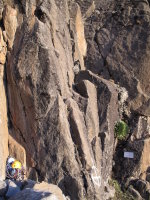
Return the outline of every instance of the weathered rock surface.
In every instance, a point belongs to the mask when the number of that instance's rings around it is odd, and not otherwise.
[[[131,138],[132,142],[133,141],[137,139],[148,138],[150,135],[150,117],[140,116],[138,116],[133,118],[135,119],[133,120],[137,121],[136,126],[134,126],[133,132]]]
[[[118,94],[116,85],[95,75],[89,71],[83,71],[77,76],[76,81],[78,82],[82,81],[87,80],[91,82],[96,86],[97,90],[97,101],[98,111],[97,109],[98,114],[99,132],[98,132],[93,133],[96,135],[95,138],[93,135],[93,144],[97,144],[97,133],[99,138],[100,136],[102,155],[102,160],[101,158],[102,163],[101,166],[103,181],[104,186],[108,185],[106,184],[112,169],[112,159],[114,147],[114,127],[115,123],[119,120],[118,107]],[[77,85],[77,90],[81,91],[81,94],[87,95],[91,96],[88,93],[89,91],[84,92],[84,88],[82,88],[79,84],[79,88]],[[91,113],[89,113],[88,118],[93,116],[91,114],[93,110],[93,115],[96,115],[94,108],[94,103],[92,108],[91,106]],[[88,112],[88,107],[86,111]],[[89,86],[88,89],[90,88]],[[98,124],[93,124],[96,125]]]
[[[38,200],[42,199],[53,200],[69,200],[69,198],[64,196],[62,192],[58,186],[51,184],[45,183],[47,182],[38,183],[34,181],[28,180],[24,181],[20,181],[8,180],[8,179],[5,181],[1,181],[0,184],[0,198],[3,199],[9,199],[13,200],[13,199],[17,200],[18,199],[27,200],[31,199]]]
[[[7,198],[9,198],[16,195],[19,191],[20,193],[20,188],[19,187],[14,181],[8,180],[6,181],[8,189],[6,195]]]
[[[5,194],[7,190],[7,185],[4,181],[0,181],[0,197],[5,195]]]
[[[55,2],[45,1],[39,5],[37,3],[32,19],[26,18],[23,23],[17,30],[12,51],[8,59],[7,71],[9,104],[11,120],[13,128],[11,134],[26,150],[28,168],[32,173],[32,169],[37,172],[39,180],[45,180],[59,185],[65,195],[69,195],[73,199],[105,199],[104,188],[108,187],[108,179],[110,178],[112,167],[112,159],[114,147],[114,124],[119,118],[117,102],[118,98],[117,88],[113,83],[100,78],[91,74],[89,76],[93,77],[94,81],[90,78],[78,78],[75,86],[75,92],[72,88],[74,78],[71,39],[67,23],[69,22],[61,19],[67,19],[67,9],[65,2],[61,5],[66,12],[62,12],[59,7]],[[85,87],[89,96],[83,97],[78,90],[80,83],[83,79],[88,80]],[[92,97],[95,101],[92,109]]]
[[[139,192],[136,190],[131,186],[129,186],[128,191],[134,198],[138,200],[142,200],[142,198]]]
[[[43,182],[40,184],[35,184],[33,188],[32,189],[26,188],[28,189],[24,189],[20,192],[19,192],[14,196],[8,199],[13,200],[21,199],[24,200],[32,200],[30,199],[39,200],[43,199],[52,200],[66,200],[65,196],[63,195],[61,190],[56,186],[51,184],[48,184]]]
[[[84,20],[81,11],[80,6],[76,3],[75,2],[71,4],[70,12],[70,16],[72,20],[70,20],[70,27],[71,37],[73,41],[72,42],[72,49],[74,64],[78,64],[80,67],[80,69],[85,70],[84,59],[85,55],[86,57],[87,49],[87,44],[85,39],[84,26]]]
[[[116,164],[119,167],[114,168],[116,175],[120,179],[121,177],[124,181],[131,176],[135,176],[133,177],[137,178],[141,177],[143,179],[145,179],[147,170],[150,165],[149,150],[150,152],[150,139],[148,138],[146,139],[142,139],[133,141],[128,143],[127,146],[117,151],[116,158],[115,157]],[[123,154],[125,151],[134,153],[134,158],[132,159],[128,159],[123,157]],[[122,163],[118,165],[118,161]]]
[[[6,59],[7,47],[7,46],[4,40],[3,35],[2,29],[0,27],[0,64],[5,64]]]
[[[5,178],[5,170],[6,160],[8,156],[8,127],[7,112],[7,108],[6,95],[4,81],[4,66],[0,64],[0,139],[0,158],[2,162],[1,161],[0,170],[0,180],[4,180]]]
[[[129,106],[128,108],[139,113],[143,115],[150,116],[149,93],[149,74],[150,70],[149,59],[150,44],[149,35],[150,21],[149,16],[150,10],[148,1],[128,1],[124,0],[114,1],[115,0],[107,1],[99,1],[95,0],[95,9],[89,17],[87,17],[85,24],[85,31],[87,42],[87,55],[86,59],[85,66],[93,72],[99,74],[105,78],[109,79],[113,79],[114,81],[127,89],[129,93],[129,99],[128,97]],[[78,0],[79,4],[80,4],[83,15],[87,13],[86,12],[91,5],[93,1],[82,1]]]
[[[3,12],[3,21],[6,33],[8,40],[8,48],[10,49],[12,48],[15,36],[15,34],[17,26],[17,11],[8,5],[6,5]]]
[[[0,0],[0,62],[1,78],[0,83],[1,87],[0,100],[0,119],[3,125],[0,129],[1,149],[0,157],[3,161],[0,170],[0,177],[4,177],[8,138],[6,99],[3,80],[7,78],[8,111],[10,135],[9,140],[9,153],[27,165],[27,176],[35,180],[50,182],[59,185],[63,192],[72,199],[94,199],[107,200],[111,196],[108,181],[112,173],[113,155],[115,151],[114,130],[114,125],[120,118],[124,118],[130,126],[130,134],[126,141],[118,143],[115,156],[115,174],[122,182],[132,176],[138,178],[142,176],[146,178],[147,168],[150,164],[149,149],[150,123],[149,68],[149,56],[150,46],[149,33],[150,21],[149,16],[150,10],[148,1],[116,0],[88,0],[54,0],[10,1]],[[44,189],[41,193],[39,188],[32,188],[27,186],[23,191],[17,194],[16,199],[22,197],[28,199],[55,198],[50,194],[46,198]],[[135,156],[133,160],[123,158],[123,151],[133,151]],[[133,194],[138,197],[138,193],[134,188],[130,188]],[[149,193],[148,188],[142,196],[146,198]],[[7,69],[4,78],[4,64]],[[46,190],[50,192],[46,185]]]
[[[147,173],[146,178],[146,182],[147,180],[150,184],[150,173]]]

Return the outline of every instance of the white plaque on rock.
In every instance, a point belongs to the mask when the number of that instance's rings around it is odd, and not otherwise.
[[[132,158],[133,160],[134,156],[134,153],[132,152],[124,152],[124,157],[127,158]]]

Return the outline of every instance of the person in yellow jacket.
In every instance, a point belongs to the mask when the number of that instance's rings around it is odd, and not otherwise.
[[[10,156],[7,160],[6,169],[6,178],[14,180],[22,180],[24,179],[25,171],[24,167],[23,166],[20,161],[17,160],[11,157]]]

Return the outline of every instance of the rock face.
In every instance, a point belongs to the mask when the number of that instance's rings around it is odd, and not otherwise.
[[[85,70],[84,59],[85,55],[86,57],[87,49],[87,44],[85,39],[84,26],[84,21],[82,15],[81,10],[79,5],[75,3],[72,3],[72,5],[70,9],[70,13],[72,20],[70,21],[70,25],[71,37],[73,41],[72,42],[72,47],[73,59],[74,63],[78,64],[80,67],[80,69]]]
[[[17,26],[17,14],[16,10],[11,7],[8,5],[7,4],[3,12],[3,20],[4,26],[6,33],[6,34],[8,41],[8,48],[11,49],[13,45],[15,34]]]
[[[65,197],[59,187],[55,185],[46,183],[47,182],[38,183],[34,181],[29,180],[23,181],[19,181],[7,180],[5,181],[1,181],[0,184],[0,198],[3,199],[9,199],[14,200],[12,199],[18,200],[16,199],[28,200],[32,199],[37,200],[45,199],[50,200],[68,200],[68,197]]]
[[[7,190],[7,185],[4,181],[0,181],[0,197],[5,195],[5,194]]]
[[[1,65],[5,64],[6,58],[7,49],[6,42],[4,41],[2,29],[0,27],[0,64],[3,64]]]
[[[104,188],[109,188],[108,181],[111,175],[114,144],[114,124],[119,119],[118,108],[118,94],[116,85],[89,72],[81,72],[74,81],[72,50],[70,31],[68,27],[68,9],[66,1],[62,1],[61,8],[57,1],[45,1],[40,4],[36,4],[32,8],[27,10],[24,4],[25,15],[23,23],[19,25],[16,33],[12,51],[9,54],[7,67],[8,89],[10,118],[12,125],[11,134],[14,139],[24,147],[26,151],[28,172],[32,173],[32,169],[37,175],[39,180],[45,180],[57,184],[63,190],[64,194],[69,196],[73,199],[105,199]],[[83,24],[80,22],[82,17],[78,7],[76,19],[76,28],[83,29]],[[79,46],[80,40],[84,39],[84,31],[81,35],[77,29],[77,41]],[[83,49],[78,46],[82,52],[83,57],[86,53],[86,46],[83,40]]]
[[[149,59],[149,43],[150,41],[148,32],[149,32],[150,25],[149,20],[150,22],[149,15],[150,11],[149,4],[147,0],[143,1],[130,1],[122,0],[116,1],[110,0],[112,1],[95,1],[96,8],[94,13],[87,19],[85,24],[87,43],[87,48],[86,67],[95,73],[99,74],[108,79],[110,78],[114,80],[114,81],[127,89],[129,93],[129,97],[128,101],[130,105],[129,106],[132,110],[137,112],[140,114],[148,116],[150,115],[149,108],[150,108],[149,101],[149,74],[150,70]],[[87,13],[86,12],[88,5],[87,1],[79,1],[82,9],[83,13]]]
[[[6,86],[8,99],[9,137],[9,152],[27,166],[27,176],[35,180],[50,182],[59,186],[65,195],[76,200],[92,199],[106,200],[111,196],[108,183],[112,173],[113,155],[116,162],[114,172],[119,179],[123,181],[133,175],[137,177],[144,172],[150,164],[150,158],[146,155],[149,150],[150,121],[149,72],[149,14],[150,10],[148,1],[102,0],[88,1],[82,0],[54,0],[10,1],[0,0],[0,67],[1,77],[0,84],[1,88],[0,117],[4,126],[0,130],[1,148],[0,156],[3,162],[0,172],[4,178],[5,161],[7,156],[8,136],[6,101],[3,78],[7,79]],[[130,126],[130,134],[127,141],[118,144],[115,152],[114,126],[120,118],[124,118]],[[18,193],[16,199],[22,196],[29,199],[38,188],[26,189],[22,192]],[[135,158],[126,162],[122,155],[124,150],[132,150],[135,154]],[[138,196],[138,192],[130,188],[134,194]],[[4,68],[6,72],[4,77]]]
[[[6,179],[5,178],[5,169],[6,161],[8,154],[8,127],[7,112],[7,108],[6,95],[4,81],[4,66],[0,64],[0,139],[1,137],[0,144],[0,158],[2,162],[1,161],[0,170],[0,180]]]
[[[150,139],[149,138],[145,139],[137,140],[133,142],[129,142],[126,147],[119,151],[118,152],[115,159],[118,159],[118,161],[116,161],[116,165],[118,162],[122,162],[121,163],[117,169],[116,167],[116,175],[121,178],[122,178],[123,181],[127,180],[130,176],[135,176],[133,177],[138,178],[140,177],[144,179],[146,179],[146,172],[150,165],[150,160],[148,152],[149,152],[150,144]],[[132,159],[123,158],[123,152],[125,152],[125,151],[134,153],[134,158]]]
[[[11,197],[16,195],[16,194],[20,192],[20,189],[18,185],[14,182],[10,180],[8,180],[6,181],[7,185],[7,189],[8,187],[6,194],[6,198],[11,198]]]
[[[33,188],[28,188],[24,189],[20,192],[17,192],[17,194],[10,198],[8,199],[13,200],[21,199],[24,200],[28,200],[32,199],[39,200],[43,199],[44,200],[44,199],[51,200],[66,200],[65,196],[63,195],[61,190],[56,186],[51,184],[48,184],[43,182],[40,184],[35,184]]]

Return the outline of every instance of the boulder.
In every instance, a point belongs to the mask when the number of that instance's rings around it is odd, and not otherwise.
[[[136,190],[130,185],[127,191],[136,199],[138,200],[142,200],[142,198],[139,192]]]
[[[51,184],[43,183],[45,182],[39,184],[35,184],[33,188],[34,189],[31,189],[27,188],[18,193],[14,196],[8,199],[13,200],[20,200],[18,199],[27,200],[33,199],[38,200],[42,199],[45,200],[43,199],[52,200],[65,200],[65,198],[61,191],[57,186]]]
[[[146,182],[142,180],[138,180],[136,183],[136,187],[135,185],[136,188],[139,192],[143,198],[146,198],[147,194],[147,192],[150,188],[150,187],[149,183]]]
[[[6,185],[5,181],[0,181],[0,196],[4,196],[7,190],[7,183]]]
[[[141,194],[145,192],[146,188],[146,182],[142,180],[138,180],[136,183],[136,186],[135,186],[140,193]]]
[[[32,189],[37,182],[36,182],[32,180],[28,179],[24,181],[22,187],[23,189],[27,189],[28,188]]]
[[[9,198],[16,195],[19,191],[20,193],[20,189],[14,181],[10,180],[6,180],[7,185],[8,189],[6,195],[7,198]]]

